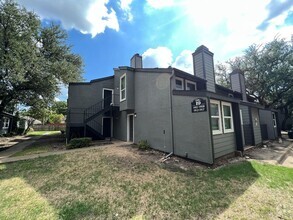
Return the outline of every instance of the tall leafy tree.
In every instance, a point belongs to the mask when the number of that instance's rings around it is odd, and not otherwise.
[[[41,102],[45,104],[52,102],[60,90],[60,85],[67,84],[72,81],[82,81],[83,65],[81,57],[71,52],[71,46],[66,44],[67,34],[57,25],[53,24],[48,27],[42,27],[39,17],[34,13],[27,10],[11,0],[0,0],[0,98],[1,102],[0,107],[1,114],[9,104],[14,102],[29,106],[33,106]]]
[[[51,107],[51,110],[56,113],[59,114],[61,114],[66,115],[67,113],[67,102],[65,101],[54,101]]]
[[[283,128],[285,127],[284,124],[287,119],[293,116],[293,42],[287,41],[284,39],[275,38],[274,40],[263,45],[252,45],[245,50],[244,56],[231,60],[227,62],[228,66],[227,68],[231,71],[236,68],[240,69],[245,73],[247,93],[251,96],[254,97],[256,101],[268,108],[274,108],[282,110],[285,115],[285,119],[283,122]],[[217,75],[224,75],[223,79],[228,79],[229,71],[220,71],[216,68]],[[217,82],[226,85],[228,85],[219,81]]]

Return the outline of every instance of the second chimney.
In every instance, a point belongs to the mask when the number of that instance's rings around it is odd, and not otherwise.
[[[230,75],[230,79],[231,85],[232,90],[239,92],[242,94],[242,99],[243,101],[247,101],[246,90],[245,82],[245,78],[243,72],[239,69],[234,69]]]
[[[136,54],[131,58],[130,65],[132,68],[143,68],[142,60],[142,56],[138,55],[140,54]]]

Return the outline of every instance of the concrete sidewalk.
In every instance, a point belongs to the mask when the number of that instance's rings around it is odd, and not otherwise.
[[[37,140],[43,137],[43,135],[41,136],[36,136],[30,137],[26,139],[22,139],[21,142],[17,142],[6,150],[0,152],[0,160],[3,159],[7,158],[18,152],[22,151],[25,148],[29,146],[35,142]]]
[[[41,157],[45,157],[53,155],[60,155],[68,153],[78,152],[91,150],[94,149],[103,149],[108,147],[119,146],[124,146],[132,144],[132,143],[115,140],[116,141],[112,141],[113,144],[106,145],[100,146],[95,146],[83,148],[68,150],[61,151],[49,152],[37,154],[29,155],[14,157],[2,157],[2,159],[0,155],[0,164],[1,164],[20,161],[25,160],[33,159]]]
[[[268,163],[278,165],[283,165],[289,167],[293,167],[293,158],[292,156],[293,142],[291,141],[286,140],[282,142],[284,143],[279,143],[276,141],[266,144],[266,147],[258,147],[247,150],[249,151],[244,152],[244,155],[249,158]]]

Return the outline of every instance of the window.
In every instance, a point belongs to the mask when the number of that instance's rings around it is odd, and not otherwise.
[[[5,118],[4,116],[3,121],[3,129],[7,129],[9,126],[9,120],[10,122],[9,118]]]
[[[226,133],[234,132],[233,120],[232,107],[231,103],[222,102],[214,100],[211,100],[210,102],[211,122],[213,134],[220,134],[224,133],[222,132],[222,128],[225,134]]]
[[[221,116],[220,107],[220,103],[219,101],[211,100],[210,108],[211,114],[211,121],[213,134],[218,134],[222,133],[221,122]]]
[[[176,90],[183,90],[183,79],[176,78],[175,81],[176,86]]]
[[[120,77],[120,101],[122,101],[126,100],[126,73],[124,74]]]
[[[186,90],[193,91],[197,90],[196,89],[196,83],[195,82],[187,81],[186,82]]]
[[[274,112],[272,112],[273,124],[273,125],[275,129],[277,124],[276,121],[276,117]]]
[[[226,133],[233,132],[234,130],[233,123],[232,108],[231,103],[222,102],[222,107],[223,119],[223,123],[224,133]]]

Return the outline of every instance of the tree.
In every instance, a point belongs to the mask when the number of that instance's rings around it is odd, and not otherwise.
[[[58,124],[60,124],[61,123],[63,118],[64,118],[64,115],[63,114],[51,113],[49,116],[49,123]]]
[[[51,107],[51,110],[56,113],[59,114],[61,114],[66,115],[67,113],[67,102],[65,101],[54,101]]]
[[[40,103],[47,105],[54,100],[54,97],[60,92],[60,85],[67,84],[72,81],[79,81],[82,79],[83,67],[81,56],[71,53],[71,47],[66,44],[67,35],[58,25],[52,24],[48,27],[42,27],[40,20],[37,15],[21,7],[13,1],[9,0],[0,0],[0,98],[1,102],[0,107],[0,115],[10,103],[17,103],[29,106],[34,106]]]
[[[250,96],[254,97],[257,102],[268,108],[275,108],[280,110],[285,113],[285,119],[283,122],[283,130],[285,127],[285,123],[288,118],[292,117],[293,113],[293,47],[292,42],[289,42],[284,39],[275,38],[274,40],[263,45],[252,45],[247,49],[242,57],[232,60],[228,63],[230,71],[236,68],[241,69],[245,75],[247,92]]]

